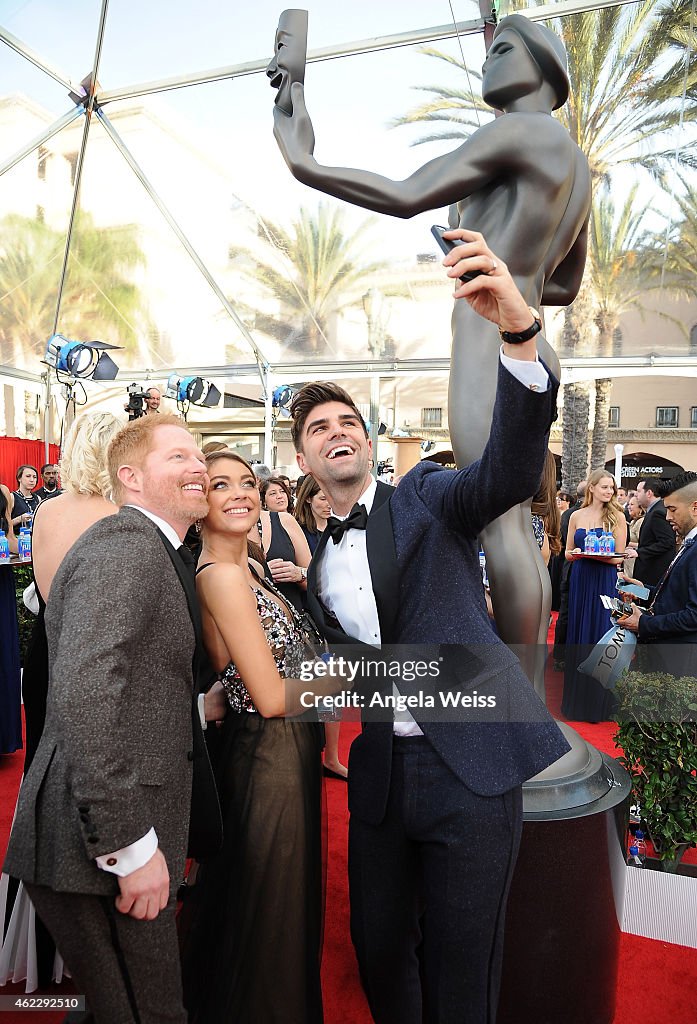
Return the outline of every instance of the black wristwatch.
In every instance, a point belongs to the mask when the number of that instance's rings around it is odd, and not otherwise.
[[[533,317],[533,324],[525,330],[517,333],[505,331],[499,328],[499,331],[502,341],[511,344],[519,344],[528,341],[542,330],[542,325],[539,312],[532,307],[528,307]]]

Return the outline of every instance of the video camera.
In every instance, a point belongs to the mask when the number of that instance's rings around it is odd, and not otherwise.
[[[148,396],[147,392],[143,392],[135,382],[126,388],[128,396],[128,402],[125,407],[131,421],[141,417],[145,414],[144,403]]]

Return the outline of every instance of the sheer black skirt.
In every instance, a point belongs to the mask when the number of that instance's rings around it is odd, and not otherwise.
[[[225,836],[223,850],[217,858],[200,866],[191,898],[182,914],[182,954],[185,1001],[192,1024],[319,1024],[323,1021],[320,975],[322,922],[321,727],[316,723],[264,718],[254,713],[229,713],[222,729],[218,759],[218,777]]]

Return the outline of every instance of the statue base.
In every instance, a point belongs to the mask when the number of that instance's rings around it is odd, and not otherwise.
[[[501,993],[496,1024],[612,1024],[615,1008],[617,974],[626,870],[625,841],[631,783],[629,776],[615,759],[596,750],[565,723],[558,723],[573,749],[523,787],[524,824],[521,846],[508,900]]]

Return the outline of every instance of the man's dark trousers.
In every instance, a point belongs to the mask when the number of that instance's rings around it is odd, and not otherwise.
[[[519,846],[522,823],[521,787],[495,797],[477,796],[454,775],[424,737],[394,738],[391,784],[385,821],[375,827],[352,814],[350,824],[351,931],[367,996],[375,1024],[459,1024],[468,1019],[494,1022],[501,969],[505,904]],[[423,935],[424,960],[421,968],[415,952]]]

